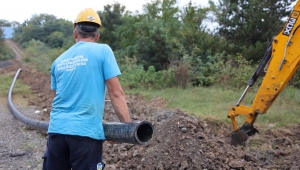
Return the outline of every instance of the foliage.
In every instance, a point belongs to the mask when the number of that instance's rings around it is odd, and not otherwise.
[[[222,41],[219,37],[211,35],[207,31],[206,25],[204,24],[208,18],[208,15],[211,9],[207,8],[203,8],[194,6],[190,2],[187,7],[186,6],[182,12],[181,11],[182,29],[180,34],[181,36],[181,43],[183,43],[185,55],[188,55],[193,61],[191,62],[198,66],[198,61],[208,62],[206,61],[210,58],[206,58],[213,53],[223,52],[218,50],[222,45]]]
[[[218,53],[214,55],[210,55],[207,57],[205,62],[201,61],[201,57],[195,58],[191,58],[189,55],[184,58],[186,62],[188,62],[191,67],[189,68],[190,72],[189,75],[191,82],[194,86],[202,86],[221,85],[222,87],[226,87],[239,88],[245,86],[253,73],[255,69],[252,65],[251,61],[246,60],[244,57],[239,54],[233,55],[228,55],[224,52],[222,53]]]
[[[168,70],[174,71],[175,77],[175,82],[177,86],[177,87],[181,87],[183,89],[187,88],[188,85],[190,80],[189,71],[189,65],[188,63],[180,62],[180,61],[175,64],[171,65],[171,66]]]
[[[13,77],[12,77],[8,75],[4,74],[5,75],[0,75],[0,96],[7,96],[9,90],[12,82],[13,81]],[[17,80],[16,80],[13,91],[15,95],[16,94],[28,94],[30,93],[30,89],[29,86],[25,85],[19,82],[21,81]]]
[[[22,45],[22,44],[32,40],[35,40],[40,41],[49,45],[50,47],[57,48],[63,47],[63,46],[65,42],[65,37],[68,37],[72,35],[73,28],[73,24],[70,22],[63,19],[57,19],[55,16],[46,14],[41,14],[39,15],[33,15],[31,19],[26,21],[21,25],[19,27],[15,28],[15,33],[14,38],[18,43]]]
[[[116,4],[108,5],[104,6],[104,11],[99,11],[98,13],[101,19],[102,23],[101,33],[100,42],[105,43],[110,45],[113,50],[117,50],[121,48],[121,38],[119,32],[116,31],[118,28],[119,27],[123,25],[124,21],[123,17],[125,12],[125,7],[118,3],[114,3]]]
[[[13,52],[5,42],[3,31],[0,27],[0,61],[11,59],[14,57]]]
[[[135,88],[142,89],[161,89],[169,87],[174,86],[175,79],[174,77],[174,73],[171,69],[162,71],[155,71],[155,69],[153,66],[149,66],[146,72],[143,67],[144,66],[138,65],[136,63],[136,59],[133,59],[126,57],[127,63],[126,61],[126,65],[121,65],[122,76],[120,76],[120,79],[123,84],[127,87],[131,89]]]
[[[0,41],[3,42],[4,40],[4,33],[2,29],[0,29]]]
[[[300,88],[300,70],[299,68],[291,79],[289,83],[289,84],[291,87]],[[299,96],[300,98],[300,95]]]
[[[215,16],[217,17],[217,21],[219,25],[218,32],[219,35],[225,38],[227,42],[226,51],[230,54],[242,53],[245,58],[249,60],[257,61],[264,55],[265,50],[261,50],[262,46],[267,47],[267,46],[278,29],[283,26],[282,18],[289,16],[291,3],[296,0],[267,0],[269,1],[253,0],[250,1],[246,0],[240,0],[236,1],[228,0],[219,0],[219,4],[216,6],[212,3],[212,7],[215,7]],[[252,48],[250,52],[246,51],[250,47]]]
[[[217,71],[217,65],[215,64],[217,60],[218,55],[209,55],[209,56],[204,58],[204,61],[202,56],[193,57],[191,56],[186,56],[184,57],[184,61],[189,63],[190,67],[190,72],[191,77],[190,78],[193,85],[196,86],[202,85],[205,86],[209,86],[215,83],[215,77],[213,77],[213,73]],[[193,50],[197,51],[199,50],[196,46]]]
[[[182,55],[182,51],[183,47],[179,40],[180,34],[180,23],[178,18],[179,10],[175,5],[177,1],[171,0],[166,0],[162,2],[158,0],[151,2],[151,4],[149,3],[144,6],[145,14],[139,16],[138,22],[133,25],[135,40],[132,44],[128,44],[127,49],[133,49],[134,53],[138,60],[138,63],[142,64],[146,70],[150,66],[154,66],[156,70],[160,70],[168,68],[171,62],[179,59]]]
[[[24,54],[24,58],[21,60],[27,64],[33,65],[39,71],[45,72],[49,72],[51,68],[51,66],[53,62],[64,50],[62,49],[52,49],[42,42],[40,41],[32,40],[28,42],[27,47],[25,50]]]
[[[251,61],[246,60],[242,55],[238,54],[237,54],[233,56],[224,56],[224,53],[219,55],[218,61],[215,66],[216,67],[218,68],[218,71],[213,75],[216,79],[216,83],[223,87],[239,88],[244,87],[247,85],[249,80],[253,74],[256,68],[252,65]]]
[[[5,42],[0,40],[0,61],[8,60],[14,58],[14,54],[12,50]]]
[[[58,48],[63,46],[64,40],[64,36],[62,32],[54,31],[56,32],[52,32],[49,36],[48,35],[45,41],[48,45],[54,48]]]
[[[210,1],[211,7],[195,6],[192,2],[180,9],[175,0],[154,0],[145,4],[142,13],[127,11],[125,6],[118,3],[106,5],[103,11],[98,11],[102,22],[100,42],[110,45],[114,51],[116,58],[123,73],[122,81],[131,88],[143,88],[160,89],[166,87],[176,87],[187,88],[191,85],[198,86],[206,86],[219,85],[237,88],[244,86],[247,82],[254,70],[254,65],[260,60],[277,28],[283,24],[282,18],[287,17],[290,10],[288,6],[293,0],[250,1],[242,0],[235,1],[227,0],[220,0],[217,5]],[[57,19],[54,15],[41,14],[33,15],[31,19],[26,21],[16,28],[14,37],[26,50],[24,61],[35,64],[39,70],[47,71],[55,58],[74,43],[72,36],[73,23],[62,19]],[[213,22],[217,22],[218,26],[217,31],[213,32],[207,26]],[[295,87],[299,87],[296,75],[290,83]]]
[[[5,27],[10,27],[11,25],[12,24],[8,21],[3,19],[0,19],[0,27],[7,26]]]

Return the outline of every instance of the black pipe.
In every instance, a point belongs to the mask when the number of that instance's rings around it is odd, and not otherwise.
[[[152,137],[152,135],[154,131],[154,129],[151,123],[146,121],[139,121],[135,122],[130,122],[126,123],[118,122],[109,122],[103,123],[104,133],[107,140],[112,141],[124,143],[141,144],[146,144]]]
[[[20,68],[15,75],[11,86],[10,87],[8,95],[8,105],[11,111],[15,117],[28,126],[32,128],[37,129],[43,131],[47,131],[48,129],[48,122],[43,121],[39,121],[31,119],[21,114],[16,108],[13,104],[11,99],[12,91],[13,87],[18,75],[21,70]]]
[[[106,140],[117,142],[135,144],[145,144],[150,140],[152,139],[152,136],[154,132],[154,128],[152,124],[150,122],[146,121],[138,121],[134,122],[130,122],[126,123],[118,122],[103,122],[103,126]],[[11,98],[12,92],[13,87],[20,71],[22,70],[20,68],[15,75],[8,94],[8,105],[11,111],[15,117],[25,124],[30,127],[38,130],[47,132],[49,124],[48,122],[44,121],[39,121],[31,119],[21,114],[16,108],[12,102]]]

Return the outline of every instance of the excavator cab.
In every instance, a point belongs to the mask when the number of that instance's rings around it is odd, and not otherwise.
[[[273,37],[272,41],[269,45],[265,54],[252,77],[250,79],[246,88],[235,106],[230,109],[227,114],[227,117],[231,119],[234,131],[232,132],[231,145],[244,145],[250,135],[251,136],[259,132],[253,125],[258,115],[266,113],[275,100],[280,94],[299,67],[300,63],[300,16],[300,0],[295,5],[284,27],[278,31],[276,35]],[[258,77],[265,71],[263,80],[253,101],[251,107],[248,107],[241,104],[247,93],[254,84]],[[235,118],[240,115],[242,115],[246,117],[244,124],[239,128]]]

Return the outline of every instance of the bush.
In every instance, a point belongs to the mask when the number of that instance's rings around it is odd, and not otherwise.
[[[120,64],[120,68],[122,72],[122,76],[121,74],[120,79],[124,86],[129,88],[131,89],[135,88],[140,89],[162,89],[168,87],[173,87],[175,84],[175,74],[173,69],[171,69],[160,71],[155,71],[155,70],[154,66],[149,66],[147,70],[144,70],[143,66],[142,65],[138,65],[136,64],[136,60],[135,58],[131,59],[132,58],[125,57],[126,64]]]
[[[214,75],[213,77],[214,74],[217,70],[216,65],[218,55],[213,56],[209,55],[208,56],[203,58],[202,56],[194,57],[188,56],[184,57],[184,61],[189,64],[189,78],[193,86],[208,86],[213,85],[216,81]]]
[[[0,42],[0,61],[2,61],[12,59],[15,57],[13,52],[11,48],[2,40]]]
[[[125,64],[121,65],[120,67],[123,73],[120,78],[122,82],[126,86],[132,89],[134,88],[141,89],[161,89],[171,87],[175,87],[186,88],[189,83],[191,83],[195,86],[205,86],[220,85],[223,87],[238,88],[245,87],[253,74],[256,68],[252,66],[250,61],[248,61],[242,56],[238,54],[235,56],[228,56],[224,53],[220,53],[213,56],[209,56],[207,62],[203,63],[199,62],[198,67],[193,67],[187,62],[181,62],[179,61],[174,63],[166,70],[159,71],[155,71],[154,66],[149,66],[146,71],[142,65],[137,65],[135,57],[134,59],[126,57],[121,61],[125,61]]]
[[[177,86],[183,88],[181,89],[185,89],[187,86],[190,80],[189,79],[190,75],[189,77],[189,64],[181,62],[177,62],[176,65],[172,66],[171,67],[169,70],[170,72],[172,67],[174,69],[175,77],[175,81]]]
[[[290,81],[289,84],[291,87],[300,88],[300,69],[298,69],[293,76]]]
[[[216,82],[214,83],[217,83],[223,87],[229,87],[238,88],[245,87],[248,83],[249,80],[252,76],[256,68],[255,67],[251,65],[251,61],[247,61],[244,57],[239,54],[235,56],[228,56],[217,54],[219,55],[218,60],[218,62],[214,65],[217,69],[217,71],[213,73],[213,77],[215,77]]]
[[[24,52],[24,57],[22,60],[22,61],[35,67],[38,71],[47,72],[47,74],[50,70],[53,62],[62,52],[63,54],[64,49],[60,48],[54,48],[54,49],[49,47],[45,44],[42,42],[34,40],[30,40],[26,45],[25,54]]]

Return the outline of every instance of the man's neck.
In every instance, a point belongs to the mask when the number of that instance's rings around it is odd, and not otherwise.
[[[75,43],[80,42],[95,42],[95,39],[88,37],[90,38],[77,38],[75,41],[77,42]]]

